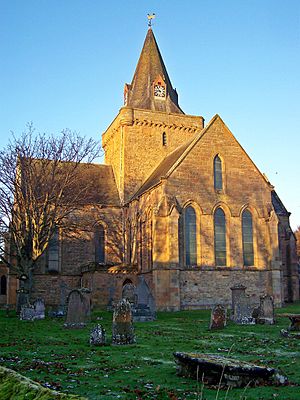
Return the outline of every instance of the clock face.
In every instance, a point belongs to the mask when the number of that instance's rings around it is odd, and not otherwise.
[[[166,94],[166,90],[165,86],[160,85],[156,84],[158,85],[154,85],[154,96],[160,98],[165,98]]]

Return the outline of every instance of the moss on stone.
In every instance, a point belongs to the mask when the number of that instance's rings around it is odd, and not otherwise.
[[[65,394],[45,388],[39,384],[23,376],[12,370],[8,369],[4,367],[0,367],[0,399],[3,400],[72,400],[70,399],[84,400],[84,398],[78,396]]]

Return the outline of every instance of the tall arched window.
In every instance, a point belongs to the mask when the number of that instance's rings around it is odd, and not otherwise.
[[[214,158],[214,186],[215,190],[221,190],[223,189],[222,170],[222,161],[218,155]]]
[[[242,214],[242,228],[243,250],[243,261],[245,266],[250,266],[254,265],[254,260],[253,239],[253,229],[252,216],[249,210],[244,210]]]
[[[3,275],[2,277],[1,275],[0,291],[0,295],[6,295],[7,293],[7,279],[5,275]]]
[[[49,241],[48,248],[48,261],[47,259],[48,265],[48,270],[54,272],[58,272],[59,270],[59,231],[56,227]]]
[[[95,262],[98,263],[105,263],[105,231],[103,226],[102,225],[98,225],[96,228],[95,233],[95,241],[94,239],[95,247]]]
[[[214,233],[215,255],[215,262],[217,266],[224,266],[227,264],[226,255],[226,221],[224,211],[220,208],[218,208],[215,213],[214,216]]]
[[[194,208],[190,206],[185,209],[184,218],[185,233],[184,237],[185,251],[185,262],[187,266],[193,265],[197,265],[197,254],[196,231],[196,214]]]
[[[162,142],[163,146],[166,146],[167,144],[167,136],[166,132],[163,132],[162,137]]]

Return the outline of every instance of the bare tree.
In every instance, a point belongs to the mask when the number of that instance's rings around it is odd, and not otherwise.
[[[35,133],[34,128],[30,124],[27,130],[19,139],[13,135],[8,145],[0,151],[0,259],[12,271],[16,273],[23,283],[23,287],[30,292],[32,287],[32,274],[38,260],[45,251],[56,228],[66,223],[70,215],[88,201],[90,184],[85,175],[85,170],[89,168],[90,163],[100,154],[100,145],[92,139],[86,139],[69,130],[65,130],[58,136]]]

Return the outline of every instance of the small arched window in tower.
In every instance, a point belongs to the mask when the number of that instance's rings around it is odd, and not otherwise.
[[[196,214],[194,208],[189,206],[185,209],[184,218],[184,228],[185,226],[184,235],[185,260],[185,264],[188,266],[197,265],[197,254],[196,231]]]
[[[0,291],[0,295],[6,295],[7,293],[7,279],[5,275],[3,275],[2,277],[1,275]]]
[[[253,228],[252,215],[250,211],[245,209],[242,215],[242,228],[243,250],[243,258],[244,266],[250,266],[254,265],[254,260],[253,239]]]
[[[166,132],[163,132],[162,137],[162,145],[165,146],[167,145],[167,136]]]
[[[227,262],[226,257],[226,221],[224,211],[220,208],[218,208],[215,213],[214,216],[214,234],[215,256],[215,262],[216,266],[225,266]]]
[[[103,226],[99,225],[95,230],[94,236],[95,250],[95,262],[98,263],[105,263],[105,231]]]
[[[217,155],[214,159],[214,189],[217,190],[221,190],[223,189],[222,170],[222,162],[221,158]]]
[[[55,228],[55,229],[49,241],[48,248],[48,261],[47,259],[48,266],[48,270],[52,272],[58,272],[59,270],[59,233],[58,228]]]

